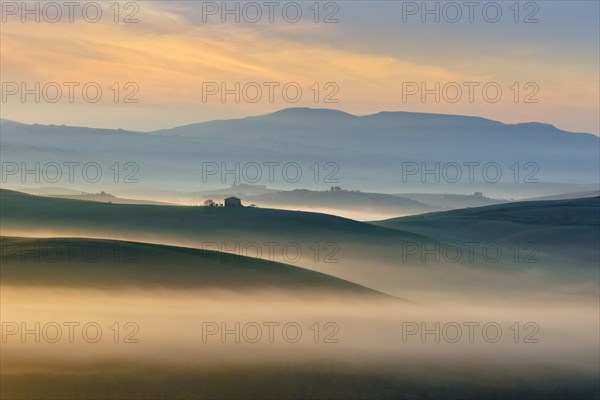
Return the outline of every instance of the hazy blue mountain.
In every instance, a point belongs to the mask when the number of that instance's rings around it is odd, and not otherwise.
[[[297,109],[284,110],[263,116],[201,123],[148,133],[60,126],[28,125],[2,120],[2,160],[6,162],[95,161],[103,165],[103,171],[115,163],[135,162],[138,168],[139,187],[191,191],[209,190],[232,184],[236,177],[239,182],[265,185],[282,190],[302,188],[323,190],[335,185],[365,191],[392,193],[410,192],[433,193],[470,193],[481,191],[492,197],[530,197],[593,190],[599,179],[598,169],[600,145],[599,138],[590,134],[565,132],[550,125],[538,123],[508,124],[476,117],[399,112],[386,112],[360,117],[333,110]],[[280,163],[271,182],[265,166],[257,182],[239,172],[223,176],[219,173],[202,178],[203,163],[212,163],[232,170],[239,163],[238,171],[250,162],[262,165],[266,162]],[[441,177],[438,183],[432,175],[423,184],[419,173],[403,179],[402,168],[408,162],[427,169],[454,163],[461,165],[462,176],[456,183]],[[484,182],[482,167],[491,161],[501,167],[502,176],[497,183]],[[301,167],[302,176],[297,182],[283,179],[282,166],[291,161]],[[77,189],[86,191],[113,190],[114,183],[106,173],[105,186],[95,190],[79,178]],[[481,163],[474,172],[474,182],[468,182],[466,162]],[[8,183],[23,183],[10,176]],[[523,183],[527,179],[541,183]],[[454,171],[446,172],[454,179]]]

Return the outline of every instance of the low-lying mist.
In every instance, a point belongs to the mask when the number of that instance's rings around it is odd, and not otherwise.
[[[492,302],[474,298],[471,305],[449,303],[426,306],[396,300],[310,291],[292,294],[274,291],[250,291],[242,293],[214,290],[108,290],[11,286],[2,285],[3,361],[56,357],[61,360],[128,357],[169,361],[196,361],[217,363],[247,361],[275,362],[289,360],[316,361],[373,361],[392,362],[407,358],[461,360],[484,358],[505,362],[533,362],[589,370],[597,370],[598,332],[598,305],[590,302],[526,302],[508,299]],[[80,323],[69,329],[68,322]]]
[[[448,303],[426,306],[396,300],[310,291],[292,294],[274,291],[235,292],[218,290],[110,290],[15,286],[3,285],[1,289],[2,319],[2,370],[3,394],[24,398],[33,393],[68,398],[108,395],[113,398],[168,398],[167,393],[146,392],[148,387],[162,388],[176,398],[187,398],[180,390],[186,389],[194,399],[210,392],[212,397],[264,397],[262,389],[276,397],[294,397],[303,391],[340,385],[354,389],[339,395],[352,398],[386,398],[386,389],[399,394],[418,390],[425,384],[433,388],[440,385],[458,393],[466,379],[475,388],[492,388],[506,394],[506,390],[524,390],[535,397],[536,391],[555,386],[570,390],[575,381],[580,390],[593,390],[598,368],[598,305],[587,302],[525,302],[509,299],[493,302],[472,298],[472,305]],[[246,389],[235,393],[223,388],[225,381]],[[272,391],[261,386],[271,381]],[[94,382],[103,382],[100,391]]]
[[[140,229],[132,230],[96,230],[88,226],[80,231],[57,227],[53,229],[18,229],[3,227],[2,234],[17,237],[23,236],[40,239],[50,244],[42,244],[38,251],[43,253],[47,246],[52,253],[53,242],[59,243],[66,238],[75,238],[141,242],[127,244],[128,249],[123,250],[123,242],[115,242],[117,248],[121,248],[123,257],[130,253],[134,261],[123,267],[131,268],[151,264],[157,269],[168,271],[169,266],[178,264],[172,253],[166,253],[158,258],[156,252],[149,252],[145,246],[149,244],[175,246],[184,249],[197,249],[221,253],[214,261],[225,270],[229,267],[257,267],[261,260],[277,262],[322,273],[367,287],[388,294],[424,304],[452,301],[470,303],[473,298],[486,298],[489,302],[499,297],[530,299],[547,299],[579,297],[595,300],[598,295],[598,269],[575,267],[569,263],[546,262],[541,250],[536,256],[540,259],[535,263],[514,262],[512,250],[504,248],[504,258],[499,261],[487,262],[480,257],[471,262],[464,253],[463,262],[449,262],[430,251],[432,244],[408,239],[381,239],[376,241],[354,237],[335,240],[297,240],[283,236],[278,240],[276,234],[248,237],[242,232],[227,234],[216,232],[205,233],[201,229],[193,237],[175,233],[163,233]],[[206,258],[199,257],[185,261],[200,268],[206,265]],[[114,267],[115,261],[110,258],[113,254],[105,254],[101,262]],[[22,269],[37,263],[30,261],[25,263],[15,260]],[[86,266],[90,261],[78,261]],[[74,263],[64,262],[67,267]],[[85,244],[77,245],[81,249]]]

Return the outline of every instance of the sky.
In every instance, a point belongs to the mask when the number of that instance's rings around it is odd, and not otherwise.
[[[472,2],[337,1],[258,2],[142,1],[79,2],[71,10],[65,2],[2,2],[1,44],[2,118],[29,123],[60,124],[148,131],[210,120],[265,114],[287,107],[335,108],[359,115],[387,111],[406,111],[474,115],[511,123],[538,121],[552,124],[564,130],[600,134],[600,42],[598,1]]]

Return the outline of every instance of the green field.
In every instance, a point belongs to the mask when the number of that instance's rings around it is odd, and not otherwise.
[[[188,248],[109,240],[65,238],[41,239],[2,237],[0,251],[2,284],[8,285],[114,289],[139,288],[200,289],[227,290],[238,292],[250,292],[274,290],[285,291],[320,291],[338,294],[345,293],[357,295],[383,295],[367,288],[320,273],[290,265],[236,255]]]

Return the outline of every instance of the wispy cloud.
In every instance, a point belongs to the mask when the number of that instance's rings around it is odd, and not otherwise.
[[[538,49],[522,45],[503,55],[487,54],[467,60],[455,56],[442,61],[435,55],[427,62],[383,51],[377,45],[371,51],[357,50],[352,45],[340,46],[326,39],[336,27],[325,24],[202,24],[186,3],[145,2],[140,7],[137,24],[116,24],[111,21],[93,24],[78,21],[74,23],[36,24],[6,23],[2,31],[2,68],[4,81],[49,82],[97,82],[107,88],[115,82],[136,82],[139,86],[140,108],[177,109],[177,114],[156,116],[152,123],[166,126],[189,122],[193,115],[202,120],[234,113],[261,113],[295,105],[336,108],[358,113],[397,109],[420,111],[477,114],[506,121],[537,120],[560,124],[570,119],[559,117],[565,109],[580,110],[581,119],[566,128],[592,131],[597,121],[593,108],[598,106],[597,76],[591,75],[587,66],[561,65],[544,65]],[[531,72],[531,79],[537,82],[544,94],[543,101],[536,105],[514,104],[507,92],[499,104],[462,101],[456,103],[428,101],[422,102],[417,95],[405,103],[402,98],[403,82],[428,82],[431,87],[437,82],[500,82],[506,90],[514,80],[527,75],[515,72],[515,59],[526,59],[521,68]],[[290,104],[278,95],[272,103],[265,98],[256,103],[222,103],[216,96],[210,104],[202,101],[202,82],[226,82],[231,88],[235,83],[296,82],[307,92],[298,104]],[[315,83],[335,82],[339,88],[338,103],[315,103],[310,87]],[[25,109],[27,104],[8,104],[6,108],[10,113]],[[103,105],[114,111],[115,105]],[[186,113],[186,121],[177,120]]]

